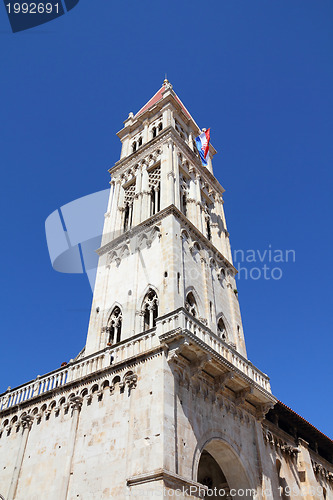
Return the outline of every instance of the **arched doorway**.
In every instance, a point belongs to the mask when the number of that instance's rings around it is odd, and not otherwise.
[[[210,498],[223,498],[229,500],[230,496],[230,489],[224,474],[219,465],[216,461],[208,451],[204,450],[201,454],[198,469],[198,476],[197,481],[205,486],[210,490],[215,491],[216,488],[217,493],[209,496]],[[222,491],[223,489],[224,496],[222,497]]]
[[[256,493],[248,478],[241,460],[231,446],[225,442],[219,439],[213,439],[205,445],[200,455],[197,471],[197,482],[207,486],[210,491],[207,497],[210,498],[229,500],[242,499],[253,499]]]

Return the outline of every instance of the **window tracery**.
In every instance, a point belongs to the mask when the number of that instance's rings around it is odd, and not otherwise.
[[[198,315],[198,313],[196,301],[194,296],[192,292],[189,292],[187,295],[185,303],[185,307],[187,311],[195,317],[199,316]]]
[[[109,335],[108,344],[112,344],[120,342],[121,338],[122,322],[122,314],[121,309],[117,306],[116,305],[111,313],[110,318],[109,316],[108,329]]]
[[[157,293],[153,289],[149,289],[149,290],[144,299],[141,313],[143,320],[143,326],[142,330],[145,331],[155,327],[156,325],[156,320],[158,316],[158,300]]]

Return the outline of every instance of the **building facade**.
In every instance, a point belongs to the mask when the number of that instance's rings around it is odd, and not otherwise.
[[[122,144],[120,159],[111,170],[110,195],[105,220],[87,338],[85,349],[65,366],[0,396],[0,493],[6,499],[88,500],[144,498],[274,498],[333,498],[333,442],[272,396],[268,377],[248,361],[229,241],[223,205],[223,189],[213,174],[212,160],[216,151],[211,144],[208,166],[203,168],[193,140],[201,131],[166,79],[162,87],[135,116],[131,112],[118,136]]]

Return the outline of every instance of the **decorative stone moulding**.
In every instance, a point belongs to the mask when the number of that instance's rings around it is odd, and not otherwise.
[[[333,473],[332,471],[328,471],[323,465],[317,462],[312,460],[312,466],[313,470],[316,475],[320,475],[324,478],[333,483]]]
[[[80,409],[83,404],[91,404],[94,397],[102,399],[105,394],[114,395],[117,386],[121,394],[127,387],[129,392],[136,388],[138,380],[138,376],[132,371],[126,370],[122,378],[116,374],[120,371],[118,370],[103,375],[99,374],[95,376],[93,380],[85,383],[81,380],[67,386],[62,386],[45,393],[45,397],[36,401],[37,397],[25,402],[26,410],[19,415],[23,402],[12,407],[3,408],[0,414],[0,420],[2,412],[4,416],[0,422],[0,438],[5,433],[9,435],[13,427],[31,427],[34,421],[38,425],[43,420],[50,420],[53,414],[56,419],[61,413],[67,414],[69,409]],[[8,415],[13,413],[17,414],[10,418]],[[58,391],[58,397],[54,396]]]
[[[282,453],[286,454],[290,456],[297,457],[298,453],[300,453],[300,451],[296,446],[289,444],[281,439],[274,435],[273,434],[272,432],[265,428],[263,428],[263,433],[264,441],[268,444],[272,445],[275,449],[280,451]]]

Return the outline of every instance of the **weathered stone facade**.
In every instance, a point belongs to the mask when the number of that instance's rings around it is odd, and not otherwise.
[[[136,115],[130,114],[118,136],[122,142],[121,158],[111,170],[111,188],[103,235],[86,346],[78,357],[59,369],[0,396],[0,494],[6,499],[88,500],[144,498],[202,498],[206,496],[214,498],[333,498],[333,442],[272,396],[268,377],[255,367],[247,358],[229,239],[223,207],[223,189],[214,176],[210,159],[207,168],[202,167],[192,140],[201,131],[166,80],[163,87]],[[216,153],[210,144],[210,158]]]

